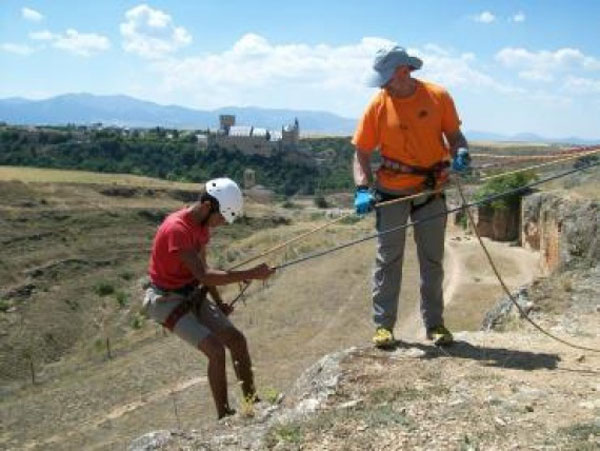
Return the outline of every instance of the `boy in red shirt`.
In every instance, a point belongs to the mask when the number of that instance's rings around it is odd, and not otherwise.
[[[155,236],[149,266],[150,286],[145,293],[144,306],[146,314],[204,353],[208,358],[208,379],[219,418],[234,414],[228,403],[225,363],[225,347],[230,350],[236,375],[241,382],[244,397],[249,400],[257,400],[248,348],[245,337],[227,318],[232,309],[222,302],[216,286],[250,280],[264,280],[275,272],[264,263],[247,270],[224,271],[208,267],[206,260],[206,250],[210,237],[210,229],[233,221],[242,215],[243,205],[242,193],[236,183],[227,178],[218,178],[207,182],[200,194],[199,201],[168,216],[160,226]],[[209,301],[205,295],[206,291],[211,294],[214,303]],[[205,287],[201,291],[199,285]]]

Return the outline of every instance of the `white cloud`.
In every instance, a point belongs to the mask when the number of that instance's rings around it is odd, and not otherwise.
[[[564,86],[566,90],[575,94],[585,95],[588,94],[600,94],[600,80],[590,79],[589,78],[573,77],[572,76],[567,78]]]
[[[44,31],[33,32],[29,33],[29,38],[33,40],[38,40],[47,41],[55,39],[59,36],[57,35],[56,35],[47,30],[42,30]]]
[[[481,92],[485,90],[491,90],[505,94],[518,93],[522,93],[521,89],[498,82],[491,76],[475,68],[477,61],[476,56],[472,53],[467,52],[458,55],[454,54],[448,50],[443,51],[429,52],[420,55],[424,62],[422,73],[423,78],[435,81],[449,88],[459,88],[471,91]],[[422,76],[418,73],[417,77]]]
[[[77,55],[84,56],[90,56],[95,53],[106,50],[110,47],[110,42],[107,37],[93,33],[81,33],[74,29],[67,29],[63,35],[58,35],[53,41],[53,46]]]
[[[7,52],[25,56],[29,55],[35,51],[29,46],[21,44],[7,43],[0,44],[0,49]]]
[[[45,18],[42,14],[35,10],[30,8],[24,7],[21,10],[22,17],[27,20],[35,22],[39,22],[43,20]]]
[[[81,33],[74,29],[67,29],[64,34],[55,33],[45,30],[37,32],[33,32],[29,34],[29,39],[40,41],[47,41],[51,43],[52,47],[77,55],[87,57],[99,52],[107,50],[110,46],[110,42],[107,37],[93,33]]]
[[[523,48],[512,48],[508,47],[501,50],[495,55],[495,59],[505,67],[510,68],[522,69],[519,73],[519,77],[523,79],[541,81],[553,81],[555,74],[568,72],[576,70],[600,70],[600,60],[590,56],[587,56],[577,49],[569,48],[564,48],[553,51],[544,51],[532,52]]]
[[[163,84],[153,86],[165,99],[205,108],[214,108],[229,104],[277,107],[288,106],[296,108],[330,110],[346,116],[358,114],[373,91],[364,84],[365,75],[369,71],[375,51],[382,46],[391,44],[390,40],[374,37],[367,37],[356,43],[338,46],[297,44],[276,44],[257,34],[250,33],[243,36],[224,52],[180,59],[171,58],[155,62],[151,67],[161,75]],[[424,69],[416,73],[417,77],[431,80],[453,88],[458,87],[473,91],[491,90],[509,93],[518,91],[497,82],[490,76],[475,69],[477,61],[472,53],[460,54],[430,43],[422,52],[411,48],[408,52],[417,53],[424,61]]]
[[[494,22],[496,19],[495,15],[489,11],[485,11],[473,17],[474,21],[482,23],[487,24]]]
[[[547,71],[539,71],[534,69],[530,70],[519,71],[518,74],[519,78],[531,81],[535,81],[550,82],[554,80],[554,76]]]
[[[145,4],[141,4],[129,10],[125,14],[126,21],[120,24],[120,31],[123,38],[123,47],[125,51],[137,54],[142,57],[152,59],[158,59],[191,43],[192,37],[185,28],[175,26],[171,16],[160,10],[152,8]]]
[[[511,20],[514,22],[519,23],[524,22],[526,19],[526,17],[524,13],[520,11],[514,15],[513,16]]]

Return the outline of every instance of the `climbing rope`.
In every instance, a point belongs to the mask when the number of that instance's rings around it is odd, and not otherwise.
[[[472,207],[490,203],[498,199],[515,194],[525,192],[531,188],[590,168],[600,166],[600,162],[588,164],[584,167],[572,169],[558,174],[534,181],[520,187],[508,190],[497,194],[491,195],[485,198],[450,209],[448,209],[444,212],[429,216],[416,221],[411,221],[401,225],[354,240],[342,244],[322,251],[318,251],[296,259],[286,262],[274,267],[274,269],[279,270],[286,268],[347,248],[375,238],[420,224],[461,210],[466,207]]]
[[[317,227],[262,252],[231,267],[230,270],[236,269],[244,266],[254,261],[265,257],[330,226],[354,215],[354,213],[348,213],[325,223]],[[478,181],[487,181],[509,175],[533,170],[551,165],[565,162],[595,154],[600,153],[600,147],[590,151],[580,152],[565,158],[556,159],[545,163],[482,178]],[[379,235],[375,234],[331,249],[323,252],[306,256],[275,267],[275,269],[281,269],[291,265],[354,245],[373,238]],[[433,195],[443,192],[443,188],[436,190],[430,190],[375,204],[375,208],[382,208],[390,205],[415,199],[420,197]],[[552,180],[557,177],[551,177],[498,195],[494,198],[499,198],[514,193],[518,193],[530,187]],[[240,299],[244,299],[244,295],[250,285],[250,280],[241,285],[238,295],[230,302],[230,306],[234,306]],[[493,198],[488,198],[472,204],[471,206],[492,202]],[[589,164],[582,168],[576,169],[575,172],[590,167],[596,166],[598,164]],[[459,208],[447,211],[445,214],[460,210],[463,206]],[[562,174],[561,177],[573,173],[573,171]],[[406,227],[412,226],[418,223],[408,223]],[[388,233],[395,230],[381,232],[381,234]],[[432,218],[426,218],[424,220],[434,219]]]
[[[508,288],[482,239],[476,225],[463,191],[462,184],[457,176],[454,180],[470,224],[486,257],[488,262],[501,286],[508,297],[513,304],[518,310],[523,318],[543,334],[554,340],[570,347],[582,350],[594,352],[600,352],[600,349],[597,349],[576,344],[565,340],[549,332],[532,320],[524,309],[522,308]]]
[[[573,169],[559,174],[536,181],[524,186],[487,197],[479,201],[468,203],[464,195],[460,182],[455,178],[457,187],[463,204],[459,207],[447,210],[443,213],[429,216],[420,220],[408,222],[406,224],[395,227],[355,240],[287,262],[275,267],[277,271],[309,260],[327,255],[332,253],[358,244],[380,236],[411,227],[464,209],[467,213],[471,225],[475,231],[476,235],[489,263],[492,268],[504,291],[523,317],[539,331],[550,338],[567,346],[581,350],[600,353],[600,349],[588,347],[576,344],[563,339],[549,332],[532,320],[518,303],[506,285],[490,255],[477,230],[474,220],[470,211],[471,207],[489,203],[497,199],[522,192],[535,186],[579,172],[592,167],[600,166],[600,162],[586,165],[585,167]]]
[[[244,266],[256,260],[261,259],[313,234],[355,215],[355,213],[351,212],[340,216],[306,232],[281,243],[241,262],[231,267],[230,271]],[[575,155],[528,167],[481,178],[477,181],[484,182],[509,175],[529,171],[540,168],[569,161],[591,155],[600,153],[600,148],[589,151],[580,152]],[[441,193],[443,189],[435,190],[428,190],[395,199],[377,203],[374,208],[383,208],[390,205],[398,203],[405,202],[425,196],[435,195]]]

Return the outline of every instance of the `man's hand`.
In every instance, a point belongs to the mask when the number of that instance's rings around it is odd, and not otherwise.
[[[356,213],[360,215],[365,214],[371,211],[375,203],[375,198],[366,186],[360,186],[356,188],[354,200],[354,204]]]
[[[249,274],[249,278],[257,280],[264,280],[268,278],[275,273],[275,269],[263,263],[252,268],[248,270]]]
[[[467,148],[462,147],[457,150],[456,154],[452,160],[452,170],[459,173],[463,173],[468,172],[470,168],[471,158]]]

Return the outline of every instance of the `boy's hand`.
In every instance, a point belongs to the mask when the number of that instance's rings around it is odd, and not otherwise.
[[[275,273],[275,269],[263,263],[254,267],[254,268],[250,269],[251,279],[264,280],[268,278]]]

